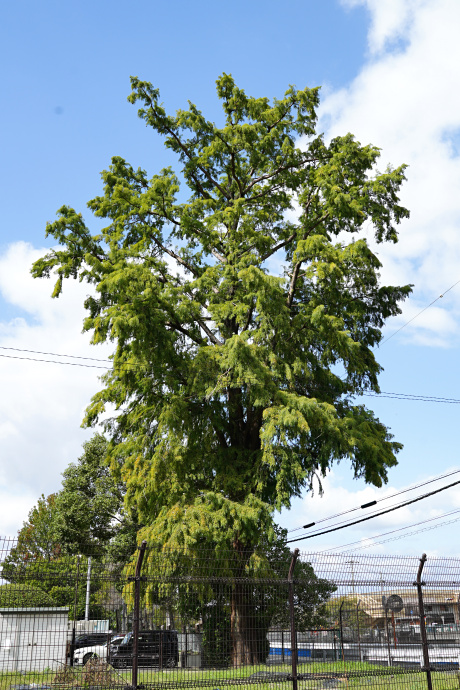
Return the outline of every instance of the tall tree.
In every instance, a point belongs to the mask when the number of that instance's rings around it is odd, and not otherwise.
[[[137,531],[139,527],[135,510],[125,510],[123,503],[126,489],[122,481],[114,479],[107,462],[107,440],[100,434],[95,434],[91,439],[83,444],[83,453],[75,463],[70,463],[63,473],[61,489],[48,497],[42,496],[28,514],[28,519],[18,533],[17,542],[10,555],[19,560],[54,559],[65,553],[99,556],[109,552],[113,561],[123,560],[135,550]]]
[[[131,103],[141,102],[140,116],[179,158],[180,176],[167,167],[150,178],[118,156],[102,175],[105,191],[87,204],[96,217],[108,222],[100,234],[92,234],[81,215],[66,205],[45,231],[61,245],[36,262],[31,270],[36,278],[58,274],[53,296],[60,296],[64,278],[79,278],[95,287],[85,302],[88,314],[84,324],[94,343],[114,341],[113,364],[87,411],[86,424],[95,424],[109,405],[118,412],[105,423],[113,469],[127,482],[126,504],[135,507],[146,526],[140,534],[152,542],[193,550],[207,544],[232,548],[243,573],[263,535],[271,530],[274,510],[286,506],[336,461],[348,459],[355,476],[380,486],[401,447],[373,413],[354,399],[368,389],[377,393],[380,368],[371,349],[379,343],[385,319],[400,313],[399,302],[410,293],[410,287],[381,286],[379,279],[380,262],[361,231],[374,229],[376,242],[397,242],[396,226],[409,212],[399,204],[398,191],[404,179],[404,166],[375,173],[379,150],[371,145],[362,146],[350,133],[327,142],[316,131],[317,88],[300,90],[290,87],[282,99],[251,98],[226,73],[217,80],[217,92],[223,107],[222,127],[208,120],[195,105],[168,116],[153,85],[132,77]],[[253,658],[240,592],[234,591],[232,629],[239,659]],[[189,199],[180,189],[181,181],[190,193]]]
[[[120,513],[123,503],[124,487],[114,479],[106,462],[107,441],[101,434],[95,434],[91,439],[83,444],[83,453],[76,463],[71,463],[63,473],[62,488],[56,496],[56,511],[55,526],[57,537],[61,543],[65,544],[66,550],[74,553],[92,555],[105,549],[106,545],[115,534],[122,521]]]
[[[25,563],[36,560],[51,560],[60,556],[61,547],[56,534],[56,493],[46,497],[42,494],[33,508],[29,511],[27,519],[19,531],[16,543],[7,557],[17,562]]]

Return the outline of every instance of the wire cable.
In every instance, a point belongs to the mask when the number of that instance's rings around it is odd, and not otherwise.
[[[456,509],[447,513],[411,524],[404,527],[399,528],[377,535],[370,537],[366,537],[367,540],[379,539],[385,536],[406,530],[424,524],[447,517],[460,512],[460,509]],[[337,550],[347,549],[347,548],[356,544],[362,544],[363,538],[358,540],[338,547],[337,546],[322,550],[317,553],[325,553],[329,551],[340,552]],[[402,538],[410,535],[403,535],[397,538]],[[367,546],[361,548],[367,548]]]
[[[46,363],[95,368],[108,370],[113,367],[114,363],[110,360],[65,354],[37,351],[29,349],[24,349],[0,346],[0,349],[33,354],[48,355],[50,356],[86,360],[84,361],[107,362],[107,366],[100,366],[37,358],[16,356],[0,353],[0,358],[5,358]],[[420,394],[414,394],[391,392],[387,392],[375,393],[371,391],[363,391],[361,394],[374,397],[386,397],[396,399],[411,401],[418,401],[438,403],[443,403],[460,404],[460,399],[431,396]],[[115,365],[121,367],[147,368],[147,365],[131,362],[126,362],[121,365]]]
[[[306,540],[317,536],[321,536],[333,532],[364,522],[389,513],[404,507],[420,501],[460,484],[460,480],[457,481],[433,491],[387,509],[345,524],[339,524],[338,526],[334,526],[326,530],[288,540],[284,543],[289,543]]]
[[[389,500],[397,496],[417,489],[427,485],[459,473],[460,470],[456,470],[439,476],[395,493],[383,498],[375,500],[375,503],[378,503]],[[353,508],[317,521],[313,524],[317,524],[334,519],[342,516],[362,509],[368,506],[368,503],[354,508]],[[288,530],[288,534],[306,528],[305,525],[300,527]]]
[[[460,404],[460,399],[439,397],[437,396],[428,396],[421,394],[421,395],[400,393],[386,392],[376,393],[372,391],[364,391],[362,394],[366,396],[395,399],[410,401],[414,401],[431,402],[453,404]]]
[[[411,323],[440,299],[444,297],[446,294],[460,283],[460,280],[459,280],[451,286],[424,308],[418,313],[389,336],[385,338],[380,342],[379,346],[381,346],[392,338],[398,333]]]
[[[369,548],[374,545],[376,546],[393,541],[400,540],[410,536],[413,536],[420,533],[432,530],[437,529],[444,526],[455,523],[460,521],[460,517],[450,520],[446,521],[437,525],[432,525],[428,527],[422,528],[403,535],[401,535],[377,542],[373,544],[365,545],[356,548],[355,550],[361,550],[359,549]],[[349,553],[345,551],[341,553]]]
[[[77,356],[68,354],[61,354],[52,352],[38,351],[27,349],[18,348],[12,347],[0,346],[0,350],[12,350],[10,351],[29,353],[44,355],[48,356],[61,357],[94,361],[101,362],[109,363],[111,361],[107,359],[92,358],[94,357]]]
[[[346,554],[353,553],[356,551],[368,548],[379,545],[413,536],[417,534],[432,530],[437,529],[444,526],[455,523],[460,521],[460,516],[451,520],[445,521],[444,522],[415,530],[406,534],[400,535],[379,541],[361,545],[362,546],[358,546],[351,550],[344,550],[339,553]]]
[[[85,364],[81,363],[60,361],[54,360],[40,359],[29,357],[20,356],[14,355],[8,355],[0,353],[0,357],[4,358],[37,362],[51,363],[56,364],[73,366],[77,367],[94,368],[107,370],[111,367]]]

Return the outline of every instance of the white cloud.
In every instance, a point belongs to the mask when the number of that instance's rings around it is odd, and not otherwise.
[[[401,196],[402,201],[411,211],[411,218],[401,225],[400,243],[396,246],[380,246],[377,250],[383,264],[382,277],[386,282],[400,284],[414,282],[416,302],[404,306],[403,318],[392,324],[396,326],[412,317],[415,303],[422,308],[458,280],[460,260],[460,160],[456,148],[456,138],[460,129],[460,91],[457,87],[460,75],[460,47],[457,28],[460,23],[460,4],[455,0],[355,0],[347,5],[366,4],[372,18],[369,39],[373,55],[349,87],[327,96],[321,107],[322,125],[328,137],[352,131],[363,144],[370,142],[382,148],[380,170],[388,164],[408,163],[407,178]],[[405,334],[412,333],[416,341],[434,345],[459,342],[460,287],[446,295],[445,303],[429,310],[422,319],[417,319]],[[405,38],[403,47],[394,43],[397,38]]]
[[[84,411],[91,397],[99,388],[98,377],[104,370],[10,358],[4,356],[57,360],[55,356],[0,349],[0,379],[2,383],[0,402],[0,534],[6,534],[15,526],[20,527],[27,514],[42,493],[46,495],[59,489],[62,471],[81,454],[81,443],[91,435],[91,431],[80,429]],[[0,295],[7,304],[23,310],[25,316],[0,323],[0,346],[45,352],[64,353],[85,357],[107,358],[109,347],[90,347],[88,334],[82,334],[83,304],[88,288],[74,281],[66,283],[63,296],[56,300],[51,300],[52,282],[47,280],[34,280],[30,274],[31,263],[44,253],[25,243],[20,242],[10,246],[0,258]],[[99,363],[87,361],[88,366]]]
[[[359,5],[363,5],[367,7],[371,14],[372,19],[368,39],[370,50],[374,53],[381,51],[392,42],[398,39],[407,39],[407,34],[410,30],[415,14],[423,9],[427,2],[426,0],[384,0],[344,0],[343,5],[350,7],[355,7]]]

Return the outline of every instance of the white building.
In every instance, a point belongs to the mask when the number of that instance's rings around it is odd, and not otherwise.
[[[68,607],[37,607],[14,608],[0,608],[0,672],[11,671],[29,672],[33,671],[56,670],[66,662],[66,653],[68,618]]]

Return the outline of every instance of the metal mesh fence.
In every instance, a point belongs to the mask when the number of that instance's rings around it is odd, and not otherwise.
[[[339,688],[379,686],[396,690],[460,688],[460,559],[429,559],[323,554],[259,555],[243,549],[203,551],[197,556],[150,549],[144,544],[136,554],[116,560],[105,552],[82,556],[67,554],[57,549],[45,552],[21,549],[13,540],[4,540],[0,554],[0,689],[116,687],[157,688],[211,688],[220,690],[225,686],[262,687],[266,689]]]

